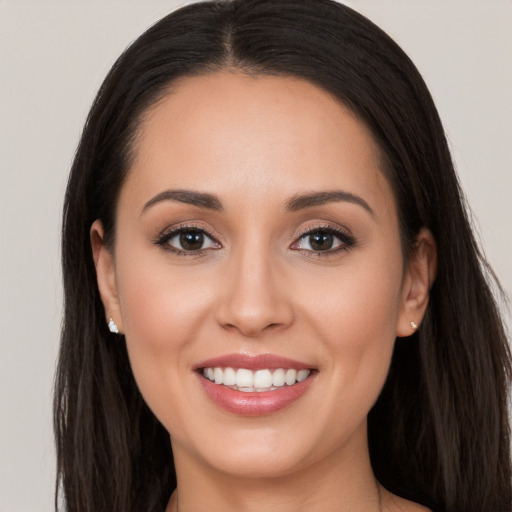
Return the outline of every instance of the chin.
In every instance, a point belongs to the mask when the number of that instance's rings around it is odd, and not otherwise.
[[[226,456],[218,457],[207,462],[218,471],[241,478],[254,479],[259,479],[285,477],[297,471],[304,463],[304,454],[300,455],[296,450],[281,450],[272,450],[271,454],[267,448],[260,447],[255,443],[254,449],[247,449],[240,451],[232,449]]]

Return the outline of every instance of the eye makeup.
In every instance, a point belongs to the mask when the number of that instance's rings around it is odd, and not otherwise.
[[[346,251],[352,248],[356,245],[356,241],[355,237],[342,228],[325,223],[314,226],[310,226],[302,230],[294,243],[289,247],[293,250],[300,251],[311,257],[324,257],[336,254],[342,251]]]
[[[171,227],[155,238],[153,243],[168,252],[181,256],[198,256],[203,255],[208,251],[220,249],[223,246],[217,241],[216,236],[203,226],[198,224],[190,223]],[[182,247],[176,247],[177,243]],[[170,243],[175,239],[174,244]]]
[[[153,240],[154,244],[166,251],[179,256],[200,256],[209,251],[221,249],[222,245],[214,234],[204,226],[196,223],[185,223],[167,229]],[[347,230],[324,223],[304,228],[290,246],[291,250],[302,252],[311,257],[324,257],[348,250],[355,246],[357,240]]]

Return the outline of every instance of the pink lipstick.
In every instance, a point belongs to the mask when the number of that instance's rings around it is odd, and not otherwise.
[[[199,381],[207,396],[217,405],[231,413],[249,416],[255,416],[273,413],[286,407],[301,397],[313,382],[317,373],[316,369],[307,364],[287,358],[266,354],[251,356],[243,354],[230,354],[204,361],[195,366]]]

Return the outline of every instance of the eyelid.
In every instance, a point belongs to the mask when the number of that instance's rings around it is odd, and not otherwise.
[[[184,222],[167,228],[157,236],[153,241],[154,245],[162,246],[164,249],[175,253],[189,255],[198,255],[212,249],[209,248],[205,249],[200,249],[196,251],[188,251],[170,246],[164,247],[168,241],[183,232],[190,231],[196,231],[200,232],[209,238],[221,248],[223,246],[219,241],[219,236],[214,233],[213,231],[202,225],[192,222]]]
[[[321,223],[316,225],[312,225],[302,229],[295,237],[294,241],[290,247],[293,250],[301,251],[319,256],[333,254],[339,251],[351,249],[356,243],[356,238],[352,235],[348,229],[343,227],[326,223]],[[322,251],[314,251],[314,250],[298,248],[294,249],[293,246],[299,243],[304,238],[319,231],[325,231],[336,237],[341,242],[339,246],[333,249],[329,249]]]
[[[313,225],[301,229],[294,238],[294,242],[291,244],[290,249],[306,253],[316,256],[331,255],[340,251],[352,248],[356,243],[356,239],[347,228],[323,222]],[[183,250],[168,244],[169,240],[186,231],[198,231],[207,237],[214,243],[219,246],[214,249],[221,249],[222,245],[217,234],[207,227],[201,224],[194,222],[184,222],[169,227],[154,238],[153,243],[172,253],[191,256],[195,255],[197,256],[213,249],[211,248],[199,249],[194,251]],[[299,248],[293,248],[304,238],[319,231],[325,231],[337,238],[340,242],[339,246],[332,249],[327,249],[322,251],[318,250]]]
[[[333,224],[324,221],[322,222],[318,222],[301,228],[295,236],[296,241],[305,235],[315,231],[322,230],[330,231],[334,233],[339,233],[343,235],[349,237],[353,236],[348,228],[341,226],[337,224]]]

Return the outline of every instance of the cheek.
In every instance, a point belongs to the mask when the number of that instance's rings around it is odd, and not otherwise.
[[[133,374],[140,390],[149,406],[164,424],[167,423],[161,414],[165,414],[167,402],[173,408],[179,408],[178,398],[168,391],[180,386],[179,377],[184,372],[190,372],[191,352],[210,311],[211,294],[207,288],[199,286],[204,277],[200,272],[184,272],[169,265],[161,255],[154,257],[153,251],[138,254],[133,250],[123,252],[119,250],[120,258],[117,264],[117,279],[126,343]]]
[[[340,409],[351,409],[355,416],[366,413],[377,398],[387,375],[396,336],[397,321],[400,308],[401,282],[402,274],[400,254],[397,258],[364,259],[340,269],[336,279],[317,277],[314,295],[310,294],[309,306],[303,303],[303,313],[324,345],[323,364],[333,384],[330,388],[333,400],[345,402]],[[297,296],[303,296],[306,290],[297,290]],[[339,391],[346,390],[346,395]],[[338,398],[334,396],[338,392]]]
[[[402,272],[400,258],[376,258],[354,256],[350,263],[334,272],[323,271],[312,278],[308,291],[304,289],[296,291],[297,297],[308,297],[308,304],[315,312],[315,318],[322,319],[325,329],[331,330],[334,337],[343,345],[345,339],[359,339],[363,345],[368,343],[372,344],[372,337],[395,337],[397,319],[400,306]]]
[[[171,352],[194,338],[203,318],[207,313],[207,307],[210,302],[210,294],[208,289],[201,285],[205,278],[204,271],[193,272],[185,271],[178,266],[169,264],[164,255],[152,249],[143,248],[139,251],[118,251],[121,256],[117,264],[118,272],[116,276],[124,326],[127,338],[131,338],[150,352]]]

